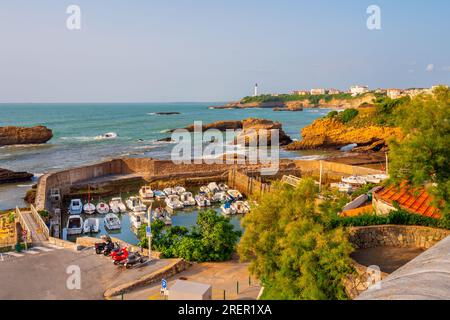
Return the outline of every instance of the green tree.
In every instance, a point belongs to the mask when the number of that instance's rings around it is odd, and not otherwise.
[[[449,214],[450,186],[450,90],[445,87],[438,87],[432,95],[420,95],[396,109],[397,121],[406,137],[401,141],[393,141],[390,145],[390,179],[398,184],[406,180],[413,186],[429,185],[429,189],[436,197],[436,202],[444,211],[444,215]]]
[[[357,116],[358,116],[359,112],[357,109],[353,109],[353,108],[351,109],[347,109],[339,114],[338,116],[341,122],[346,123],[350,122],[352,120]]]
[[[323,219],[323,215],[318,212],[316,203],[317,189],[313,180],[303,180],[296,188],[285,185],[276,185],[276,191],[263,195],[258,206],[249,213],[243,220],[245,231],[238,247],[238,252],[242,260],[250,261],[250,271],[260,279],[265,287],[263,299],[347,299],[343,283],[344,278],[352,271],[350,255],[352,248],[342,228],[331,229],[327,227],[328,223]]]

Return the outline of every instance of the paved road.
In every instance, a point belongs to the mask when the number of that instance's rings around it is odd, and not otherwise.
[[[18,254],[11,253],[0,256],[0,300],[21,299],[64,299],[103,299],[103,292],[107,289],[141,277],[171,263],[171,260],[157,260],[150,262],[148,266],[129,270],[117,267],[113,265],[110,258],[96,255],[93,249],[89,248],[82,251],[74,251],[66,249],[62,249],[46,244],[28,251]],[[67,288],[67,280],[73,274],[68,274],[66,269],[70,266],[78,266],[81,274],[81,290],[71,290]]]

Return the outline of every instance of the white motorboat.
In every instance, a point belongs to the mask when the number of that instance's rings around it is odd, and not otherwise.
[[[199,190],[201,192],[199,193],[209,194],[211,192],[207,186],[201,186]]]
[[[242,194],[237,190],[232,190],[232,189],[227,191],[228,195],[230,196],[232,200],[239,200],[243,198]]]
[[[165,210],[162,208],[156,208],[152,213],[152,219],[155,220],[159,220],[163,221],[166,225],[171,225],[172,223],[172,219],[170,213]]]
[[[104,202],[99,202],[96,207],[96,211],[100,214],[107,214],[110,210],[109,205]]]
[[[363,177],[357,176],[351,176],[347,177],[343,177],[341,180],[342,182],[353,185],[365,185],[366,183],[366,182]]]
[[[137,214],[133,212],[132,211],[129,215],[130,222],[132,226],[136,229],[139,229],[141,226],[143,221],[142,220],[141,215]]]
[[[209,200],[205,194],[199,194],[195,196],[195,200],[197,204],[197,206],[202,207],[210,206],[211,204],[210,200]]]
[[[227,215],[231,215],[236,214],[236,211],[234,207],[233,207],[231,202],[226,202],[221,206],[221,210],[223,214]]]
[[[210,191],[211,193],[215,193],[219,191],[220,191],[220,189],[216,182],[212,182],[210,183],[209,183],[207,187]]]
[[[69,207],[69,214],[74,215],[79,215],[82,213],[83,209],[83,205],[81,200],[79,199],[72,199],[70,204]]]
[[[249,212],[249,204],[245,201],[237,201],[233,203],[232,202],[231,207],[234,208],[236,213],[239,214],[245,214]]]
[[[96,136],[95,139],[96,140],[106,140],[113,139],[117,138],[117,134],[114,132],[107,132],[109,133],[105,133],[101,135]]]
[[[147,202],[152,201],[154,197],[154,193],[150,186],[144,186],[140,188],[139,192],[140,198],[141,196],[142,201]]]
[[[83,226],[83,232],[86,233],[97,233],[99,232],[99,228],[100,220],[97,218],[89,218],[85,220]]]
[[[173,190],[175,193],[176,194],[180,196],[187,191],[186,190],[184,187],[180,186],[175,186],[177,187],[173,188]]]
[[[111,213],[110,213],[106,215],[104,219],[104,223],[105,227],[109,230],[117,230],[121,229],[121,222],[119,218],[115,214]]]
[[[194,197],[192,193],[190,192],[185,192],[181,194],[180,199],[184,206],[195,206],[196,202]]]
[[[225,191],[220,191],[218,192],[217,192],[213,195],[212,200],[214,202],[223,202],[227,201],[229,197]]]
[[[176,209],[182,209],[184,206],[182,202],[180,201],[180,197],[177,195],[176,195],[173,194],[166,197],[165,202],[168,208],[175,210]]]
[[[387,179],[388,179],[388,176],[385,174],[375,174],[371,175],[363,176],[362,178],[368,183],[378,184]]]
[[[146,211],[147,209],[146,205],[141,202],[143,201],[139,198],[134,196],[130,196],[126,201],[127,206],[131,211],[135,212],[139,212]]]
[[[90,202],[88,202],[84,204],[83,209],[85,214],[90,215],[94,214],[96,210],[96,208],[94,204]]]
[[[68,217],[67,226],[67,235],[78,235],[82,233],[83,231],[83,220],[81,216],[77,215],[73,215]]]
[[[154,193],[154,197],[158,200],[160,200],[165,199],[166,195],[163,191],[159,190],[155,190],[153,191]]]
[[[332,188],[335,188],[339,190],[340,192],[344,192],[348,193],[352,191],[353,189],[352,185],[351,185],[347,183],[339,182],[341,183],[334,183],[330,184],[331,189]]]
[[[163,189],[163,193],[164,192],[166,196],[173,195],[177,194],[176,193],[173,188],[168,187],[168,188]]]
[[[228,191],[229,188],[228,187],[225,183],[219,183],[218,186],[221,192],[222,191],[226,191],[224,192]]]
[[[126,207],[121,197],[115,197],[110,200],[109,205],[112,212],[116,214],[121,213],[126,213]]]

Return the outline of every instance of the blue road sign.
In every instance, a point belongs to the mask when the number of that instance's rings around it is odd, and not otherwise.
[[[162,287],[162,289],[166,289],[167,287],[167,280],[166,279],[162,279],[161,285]]]
[[[151,236],[151,226],[147,226],[146,229],[146,234],[147,236]]]

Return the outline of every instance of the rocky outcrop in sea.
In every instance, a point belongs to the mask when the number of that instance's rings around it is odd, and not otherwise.
[[[21,182],[26,181],[30,181],[33,176],[33,174],[25,172],[15,172],[5,169],[0,168],[0,184],[5,183]]]
[[[25,144],[40,144],[45,143],[50,140],[53,136],[52,130],[44,126],[26,127],[7,126],[5,127],[0,127],[0,146],[12,145]]]

